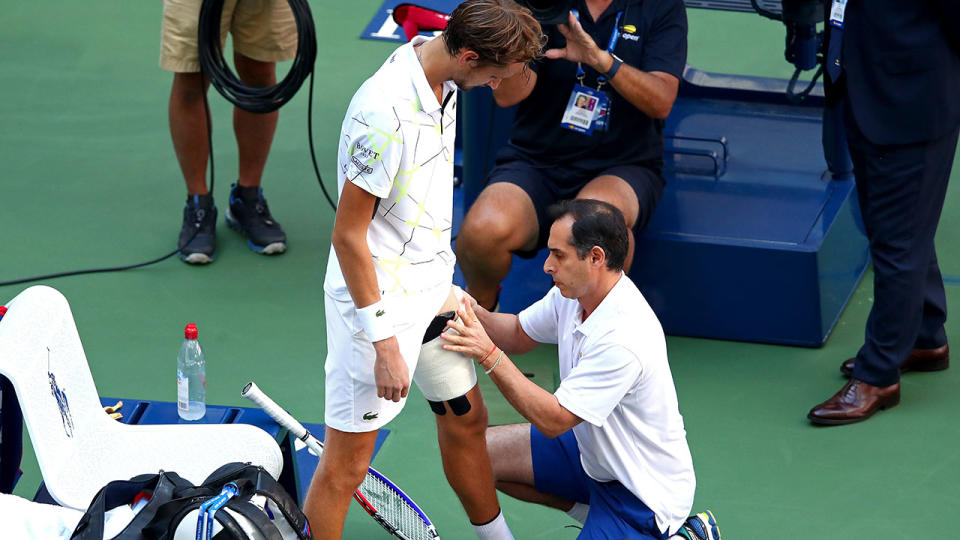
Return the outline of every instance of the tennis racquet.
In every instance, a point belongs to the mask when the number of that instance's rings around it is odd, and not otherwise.
[[[381,474],[371,467],[368,471],[360,486],[354,494],[354,498],[370,516],[392,535],[405,540],[427,540],[440,539],[437,531],[427,516],[402,490]],[[242,389],[241,396],[254,402],[279,424],[303,442],[319,456],[323,450],[323,444],[301,424],[258,388],[255,383],[251,382]],[[376,506],[370,501],[376,501]]]

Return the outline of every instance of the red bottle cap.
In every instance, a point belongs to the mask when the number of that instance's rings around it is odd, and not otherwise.
[[[185,328],[185,339],[191,339],[195,340],[198,336],[198,331],[197,327],[195,323],[189,323]]]
[[[0,317],[4,316],[7,312],[7,307],[5,306],[0,306]]]

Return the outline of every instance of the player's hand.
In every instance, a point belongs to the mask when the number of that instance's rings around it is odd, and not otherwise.
[[[441,333],[441,338],[448,342],[442,348],[446,350],[460,353],[479,361],[483,359],[494,347],[493,343],[487,335],[471,304],[469,295],[464,295],[460,307],[457,312],[459,319],[447,322],[447,327],[453,329],[457,333],[447,332]],[[471,303],[476,304],[475,300]]]
[[[374,366],[374,373],[379,397],[397,402],[406,397],[408,393],[410,384],[410,378],[407,365],[400,352],[397,337],[392,337],[373,343],[376,353],[376,358]]]
[[[577,19],[572,13],[568,13],[568,24],[558,24],[558,30],[566,39],[566,47],[551,49],[544,52],[545,57],[552,59],[565,59],[570,61],[583,63],[596,68],[602,61],[605,52],[599,48],[592,38],[582,27]]]

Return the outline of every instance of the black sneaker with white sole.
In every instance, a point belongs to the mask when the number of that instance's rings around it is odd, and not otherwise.
[[[178,242],[178,255],[184,261],[191,264],[206,264],[214,261],[216,248],[215,233],[217,211],[210,194],[188,196],[186,205],[183,212],[183,220]]]
[[[267,202],[263,196],[261,188],[257,187],[246,188],[234,184],[231,188],[228,210],[225,219],[228,226],[246,236],[248,246],[255,252],[267,255],[280,254],[286,251],[286,236],[281,226],[271,216]]]

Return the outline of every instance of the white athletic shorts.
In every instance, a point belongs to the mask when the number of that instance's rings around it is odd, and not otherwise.
[[[398,415],[405,405],[406,397],[397,402],[378,397],[374,374],[375,350],[357,321],[356,310],[353,301],[339,301],[325,293],[325,303],[328,351],[325,366],[325,424],[343,432],[368,432],[378,429]],[[388,310],[392,311],[401,354],[406,361],[411,379],[416,370],[421,344],[428,325],[440,311],[450,292],[450,284],[444,284],[414,296],[388,295],[381,298]]]

